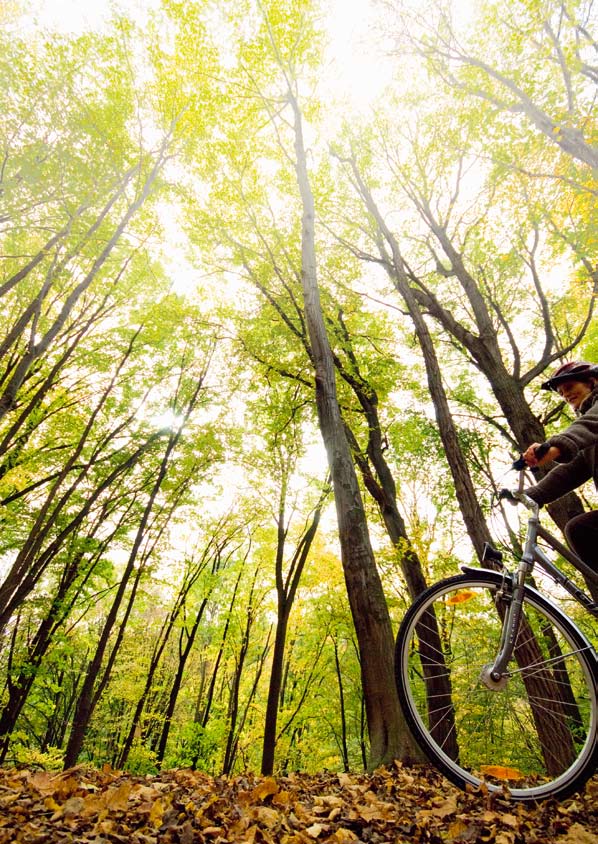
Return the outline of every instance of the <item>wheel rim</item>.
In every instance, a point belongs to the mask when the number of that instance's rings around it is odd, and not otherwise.
[[[519,644],[520,664],[510,663],[511,676],[503,688],[490,689],[478,680],[484,666],[493,661],[497,653],[501,625],[492,598],[497,586],[483,580],[455,580],[450,587],[433,590],[407,622],[409,646],[403,649],[398,679],[411,723],[431,757],[453,781],[478,786],[483,779],[491,790],[502,790],[506,784],[515,799],[539,799],[568,789],[591,763],[596,751],[596,704],[594,654],[587,658],[579,650],[588,644],[558,611],[553,616],[542,598],[529,590],[526,603],[529,626],[541,658],[521,664],[521,650],[526,651],[523,637]],[[440,708],[428,702],[416,626],[430,606],[436,607],[446,665],[450,674],[454,722],[451,733],[456,734],[459,751],[458,762],[444,751],[444,740],[434,740],[430,734],[430,725],[434,718],[447,721],[451,714],[444,698]],[[446,671],[440,660],[434,670]],[[556,701],[556,693],[565,700]]]

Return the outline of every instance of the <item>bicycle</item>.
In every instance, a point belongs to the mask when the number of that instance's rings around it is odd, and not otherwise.
[[[598,604],[564,574],[537,544],[540,537],[587,576],[598,580],[595,573],[539,524],[539,506],[525,494],[525,464],[520,460],[512,465],[520,471],[518,490],[501,492],[501,496],[530,510],[523,554],[514,572],[505,567],[502,553],[487,543],[483,561],[489,568],[462,567],[462,574],[440,581],[423,592],[409,608],[399,628],[395,652],[395,674],[401,706],[416,740],[434,766],[458,787],[506,793],[519,802],[534,802],[551,797],[559,799],[578,791],[595,772],[598,764],[598,672],[597,637],[592,630],[592,642],[553,600],[528,582],[536,564],[592,617],[598,619]]]

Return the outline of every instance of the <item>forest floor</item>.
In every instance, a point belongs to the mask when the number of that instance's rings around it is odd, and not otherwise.
[[[431,768],[384,768],[369,776],[328,773],[313,775],[296,774],[275,778],[244,775],[231,778],[209,776],[188,770],[171,770],[155,776],[135,776],[105,767],[101,772],[80,766],[61,773],[18,769],[0,770],[0,843],[21,842],[28,844],[88,844],[227,844],[234,841],[250,844],[349,844],[356,841],[371,844],[428,844],[479,844],[598,844],[598,775],[592,779],[581,794],[562,802],[546,801],[535,807],[511,802],[507,796],[493,796],[486,793],[462,793]]]

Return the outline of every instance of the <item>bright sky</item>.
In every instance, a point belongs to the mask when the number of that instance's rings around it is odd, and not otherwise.
[[[336,99],[349,101],[352,109],[366,110],[383,88],[391,71],[385,72],[383,58],[369,27],[380,13],[374,10],[373,0],[326,0],[330,13],[330,61],[321,79],[319,94],[325,98],[328,88]],[[17,27],[38,27],[69,33],[101,29],[110,16],[112,6],[123,10],[140,22],[150,9],[158,5],[158,0],[74,0],[30,0],[27,15]],[[186,292],[194,289],[197,282],[197,269],[188,265],[180,242],[178,222],[166,215],[163,222],[167,229],[170,252],[177,255],[174,289],[178,292]]]
[[[355,106],[365,108],[381,90],[387,77],[383,68],[383,59],[370,36],[369,48],[367,44],[369,27],[379,13],[374,10],[372,0],[327,0],[330,11],[330,26],[332,61],[329,67],[329,84],[340,92],[347,94]],[[29,0],[29,15],[39,26],[69,32],[100,28],[110,14],[111,0],[34,0]],[[156,0],[114,0],[114,5],[131,13],[136,20],[141,20],[150,7],[156,5]]]

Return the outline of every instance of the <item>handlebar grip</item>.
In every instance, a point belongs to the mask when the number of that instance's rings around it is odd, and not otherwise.
[[[538,446],[535,450],[535,454],[538,459],[541,459],[548,451],[550,447],[547,443],[542,443],[542,444]]]
[[[550,447],[547,443],[542,443],[536,447],[535,454],[537,459],[541,459],[548,451]],[[517,471],[521,471],[528,467],[523,457],[521,457],[512,463],[512,468]],[[531,470],[534,471],[535,467]]]

